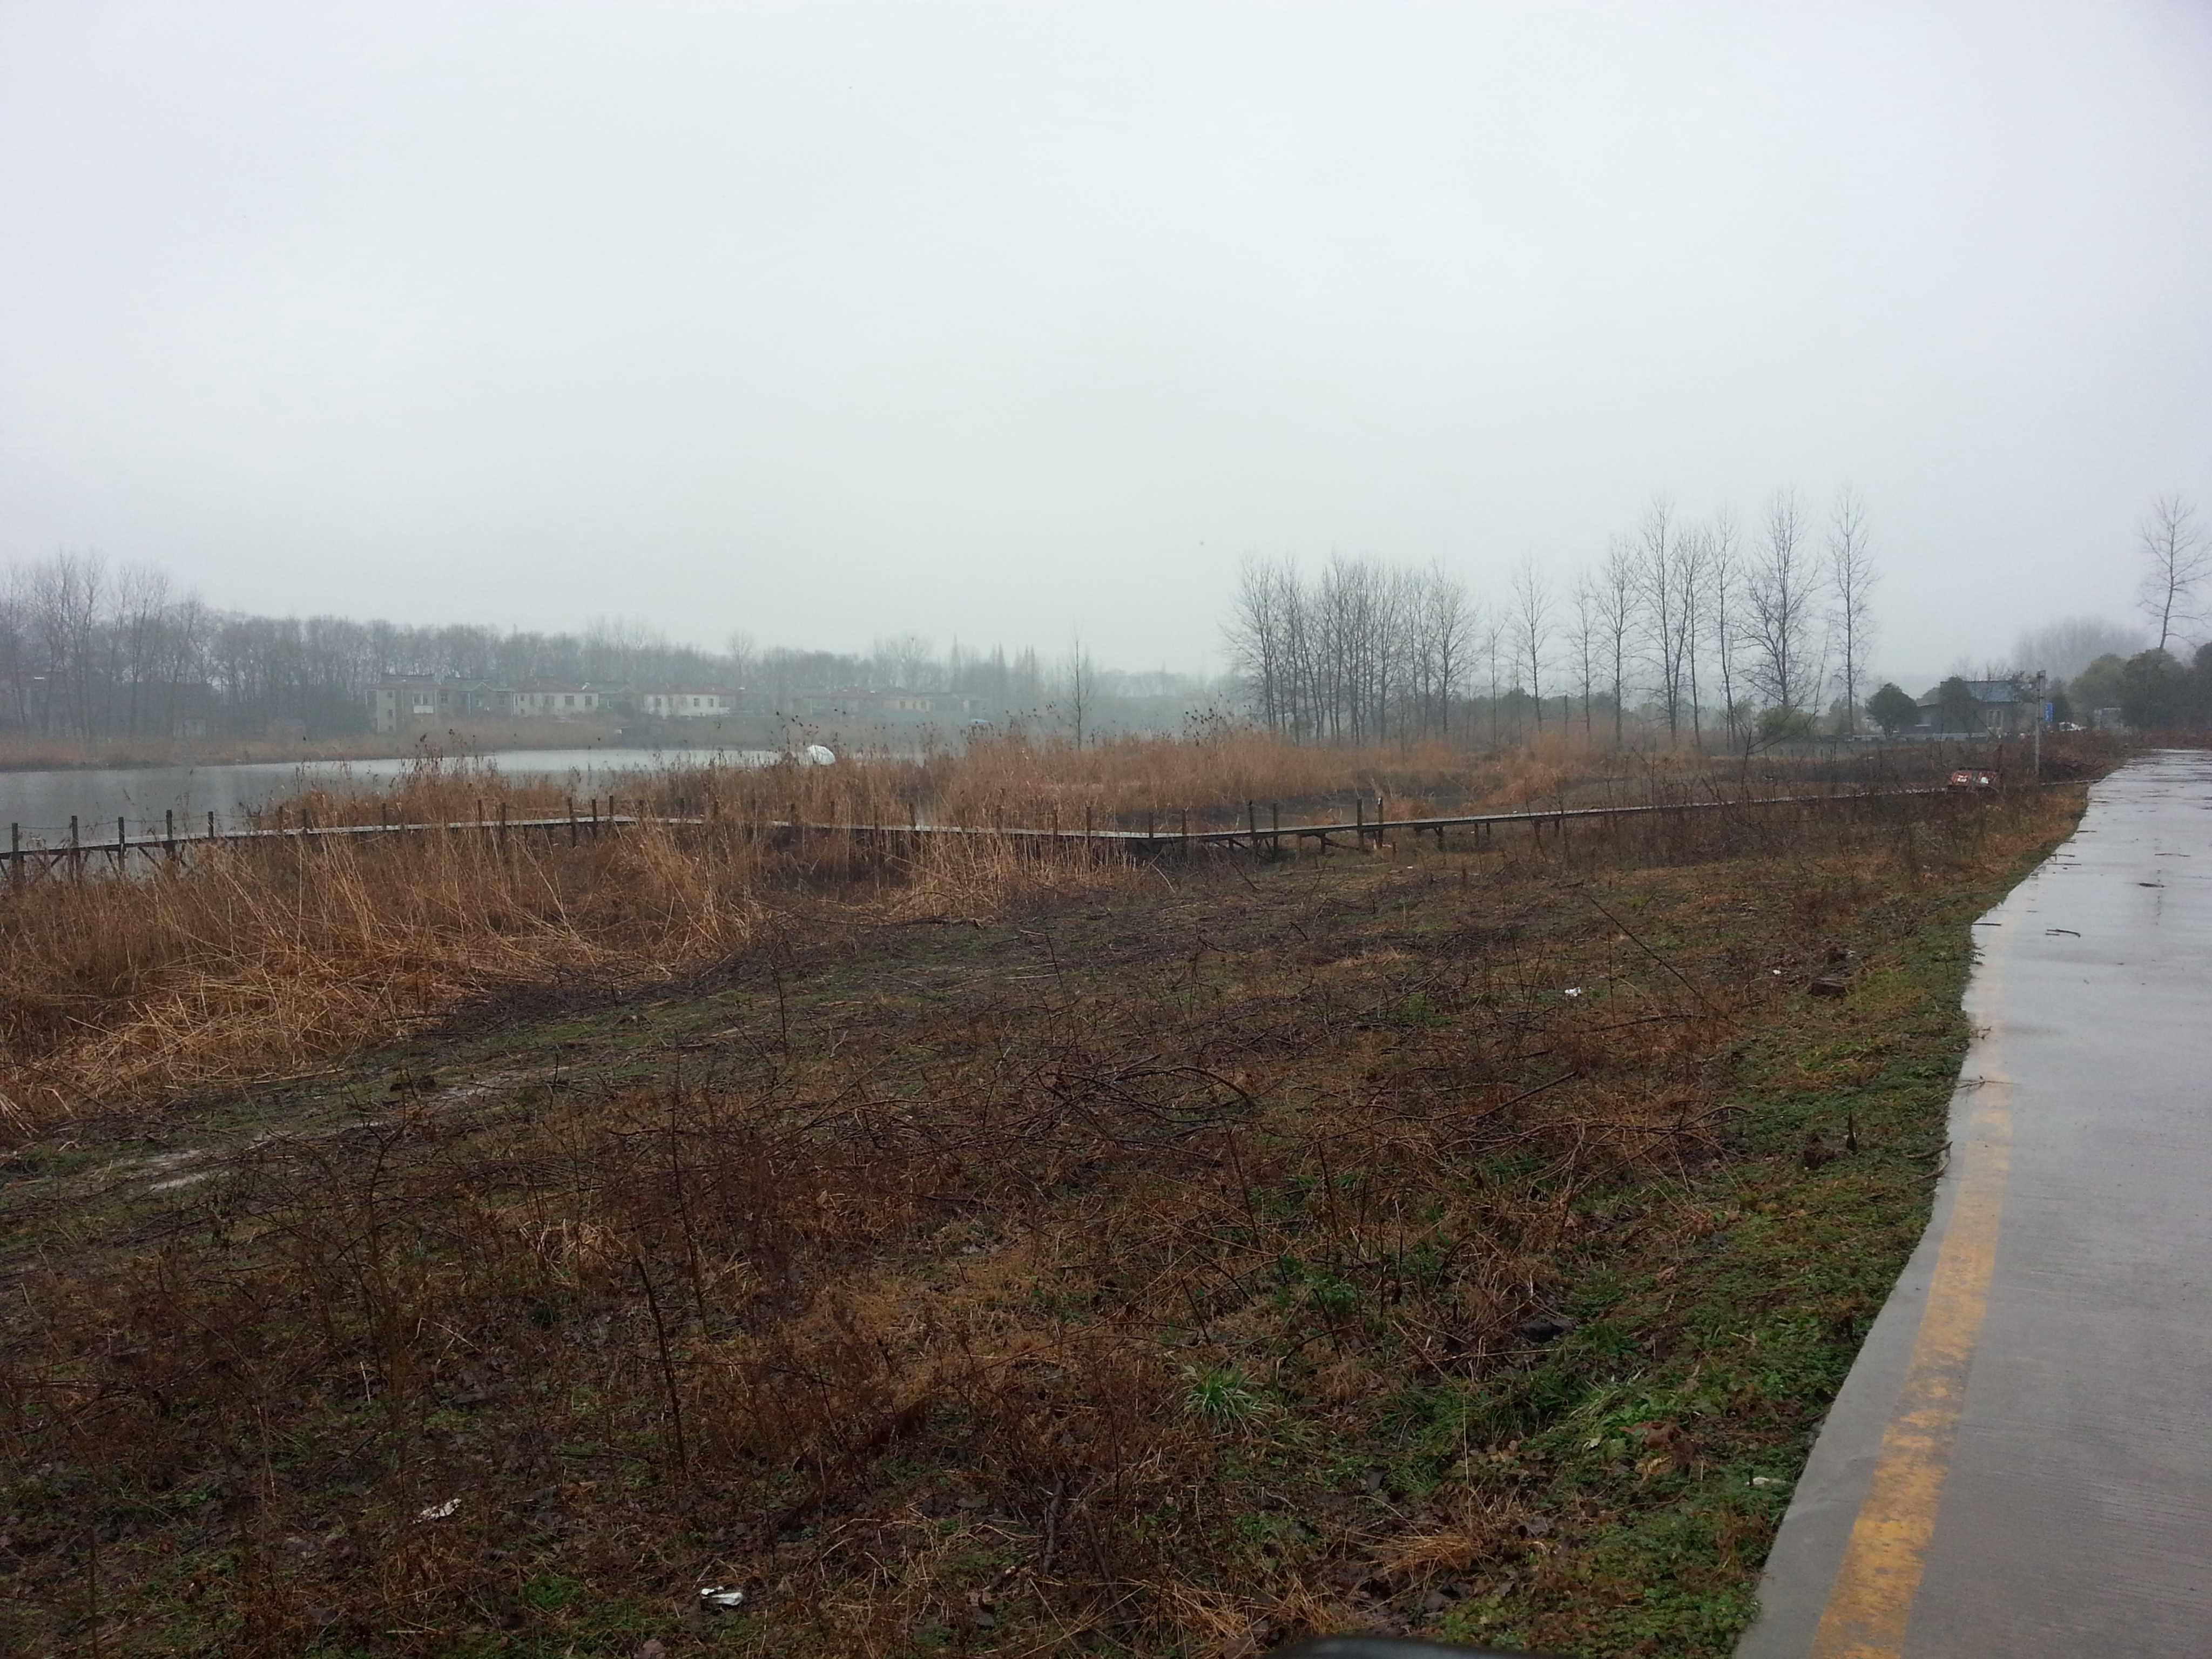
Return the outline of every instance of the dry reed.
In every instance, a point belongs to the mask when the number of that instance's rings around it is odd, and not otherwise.
[[[690,972],[784,927],[822,927],[872,918],[982,917],[1040,894],[1123,878],[1079,845],[1024,848],[995,837],[857,850],[847,836],[775,842],[740,820],[707,828],[649,818],[601,837],[498,830],[487,829],[212,847],[143,878],[43,881],[0,903],[0,1115],[19,1133],[88,1109],[112,1107],[198,1085],[284,1073],[509,986],[554,980],[617,987]],[[434,793],[416,805],[452,805]]]
[[[471,828],[377,839],[205,848],[149,878],[70,883],[53,876],[0,898],[0,1115],[19,1131],[88,1107],[296,1067],[505,986],[562,975],[623,981],[684,972],[757,939],[781,885],[890,919],[981,915],[1016,896],[1110,878],[1079,844],[1037,850],[1000,838],[930,840],[891,859],[884,844],[843,833],[856,825],[1160,829],[1236,824],[1256,801],[1285,802],[1284,823],[1346,817],[1347,796],[1387,796],[1394,817],[1446,810],[1686,800],[1825,787],[1815,768],[1775,766],[1723,781],[1709,757],[1679,750],[1624,755],[1591,748],[1570,732],[1502,754],[1471,757],[1442,746],[1342,751],[1236,729],[1188,741],[1132,737],[1084,745],[993,736],[958,756],[864,757],[829,766],[681,766],[615,780],[580,800],[572,783],[513,779],[488,766],[426,757],[378,796],[331,786],[264,813],[264,823],[459,824]],[[1787,842],[1772,817],[1731,834],[1730,854]],[[818,829],[785,848],[771,826],[795,820]],[[591,836],[592,819],[631,819],[620,835]]]
[[[1286,823],[1349,818],[1355,800],[1386,800],[1392,814],[1634,805],[1939,781],[1954,763],[1997,764],[2005,756],[1989,745],[1925,744],[1810,757],[1731,757],[1682,745],[1616,749],[1572,729],[1550,731],[1532,741],[1489,750],[1438,741],[1358,747],[1297,744],[1250,728],[1228,727],[1194,738],[1120,737],[1082,744],[1017,732],[977,736],[960,750],[857,751],[829,766],[694,762],[557,781],[511,778],[488,764],[425,757],[392,783],[357,789],[342,781],[286,803],[290,822],[342,823],[473,821],[506,805],[512,816],[659,813],[830,825],[933,823],[980,827],[1175,829],[1187,814],[1194,829],[1235,826],[1250,808],[1283,807]],[[2066,776],[2067,752],[2053,744],[2045,770]]]

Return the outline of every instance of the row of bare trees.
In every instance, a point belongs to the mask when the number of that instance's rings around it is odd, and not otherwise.
[[[936,649],[917,634],[884,636],[866,653],[757,647],[748,635],[733,635],[721,653],[673,643],[657,629],[633,620],[599,620],[577,633],[507,632],[468,624],[410,626],[330,617],[279,618],[220,611],[174,590],[159,569],[112,566],[95,553],[68,552],[0,571],[0,735],[88,742],[262,732],[272,719],[300,720],[313,737],[365,730],[374,688],[389,675],[422,675],[513,686],[534,680],[619,690],[714,686],[743,692],[746,712],[772,715],[808,693],[896,689],[966,693],[994,716],[1054,714],[1078,729],[1171,728],[1206,688],[1183,675],[1099,667],[1077,641],[1065,662],[1044,661],[1034,649]]]
[[[729,659],[676,646],[636,627],[599,623],[580,635],[506,634],[470,626],[412,627],[336,617],[277,618],[221,611],[173,591],[164,572],[143,567],[112,567],[97,554],[64,551],[46,559],[0,570],[0,732],[48,739],[159,739],[199,732],[257,733],[274,717],[302,720],[314,735],[360,730],[368,723],[369,692],[388,673],[410,672],[501,681],[663,679],[673,683],[721,684]]]
[[[1446,732],[1466,687],[1475,650],[1478,618],[1464,585],[1437,566],[1419,569],[1339,555],[1310,577],[1291,561],[1249,558],[1243,564],[1226,639],[1257,718],[1271,730],[1299,740],[1366,742]]]
[[[104,732],[129,735],[173,730],[206,679],[204,662],[217,647],[218,620],[195,599],[173,600],[161,572],[136,568],[112,573],[97,556],[63,553],[46,561],[0,573],[0,728],[47,737]]]
[[[1419,569],[1338,556],[1310,578],[1289,560],[1247,559],[1242,569],[1225,637],[1254,715],[1270,728],[1300,740],[1363,741],[1443,733],[1472,717],[1510,718],[1541,730],[1547,718],[1574,722],[1595,738],[1601,716],[1614,743],[1626,741],[1631,715],[1694,744],[1718,738],[1735,746],[1810,732],[1828,696],[1838,729],[1857,731],[1875,627],[1873,597],[1878,580],[1864,500],[1850,486],[1839,490],[1822,526],[1811,522],[1794,490],[1777,492],[1747,534],[1730,510],[1689,520],[1667,499],[1656,497],[1632,532],[1613,538],[1603,559],[1562,583],[1533,559],[1523,559],[1497,600],[1481,604],[1439,565]]]

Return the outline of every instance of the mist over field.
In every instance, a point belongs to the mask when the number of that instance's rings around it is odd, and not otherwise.
[[[717,653],[738,633],[762,644],[865,654],[886,636],[1065,659],[1074,632],[1099,663],[1210,682],[1233,665],[1224,637],[1247,555],[1317,571],[1334,555],[1443,573],[1500,617],[1525,567],[1565,595],[1663,496],[1686,523],[1754,526],[1778,491],[1796,491],[1816,533],[1843,485],[1863,500],[1876,570],[1870,673],[1917,694],[1954,667],[2003,662],[2023,632],[2075,616],[2137,629],[2138,523],[2160,496],[2205,500],[2212,422],[2212,21],[2192,5],[1842,9],[1823,16],[1745,8],[767,7],[15,5],[0,23],[0,562],[24,568],[67,549],[155,568],[216,611],[562,633],[606,617]]]

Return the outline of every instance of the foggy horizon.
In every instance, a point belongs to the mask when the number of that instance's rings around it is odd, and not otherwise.
[[[1777,16],[1745,9],[1415,9],[541,7],[22,5],[0,20],[0,564],[94,548],[112,563],[155,565],[222,609],[565,632],[617,617],[713,651],[727,639],[857,653],[885,634],[1052,652],[1077,628],[1102,665],[1216,676],[1240,559],[1436,561],[1495,605],[1525,557],[1564,585],[1663,495],[1689,520],[1726,506],[1749,526],[1775,489],[1795,489],[1816,532],[1839,485],[1864,496],[1880,573],[1872,673],[1917,692],[1957,662],[2000,659],[2020,634],[2079,614],[2136,627],[2136,528],[2154,496],[2212,497],[2212,19],[2183,4]]]

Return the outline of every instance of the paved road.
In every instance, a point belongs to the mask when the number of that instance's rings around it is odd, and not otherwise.
[[[1763,1616],[1737,1650],[1740,1659],[2021,1659],[2212,1656],[2212,754],[2166,750],[2137,761],[2096,787],[2078,834],[1985,919],[1966,1006],[1978,1030],[1952,1107],[1953,1154],[1929,1232],[1875,1325],[1815,1446],[1762,1583]]]

